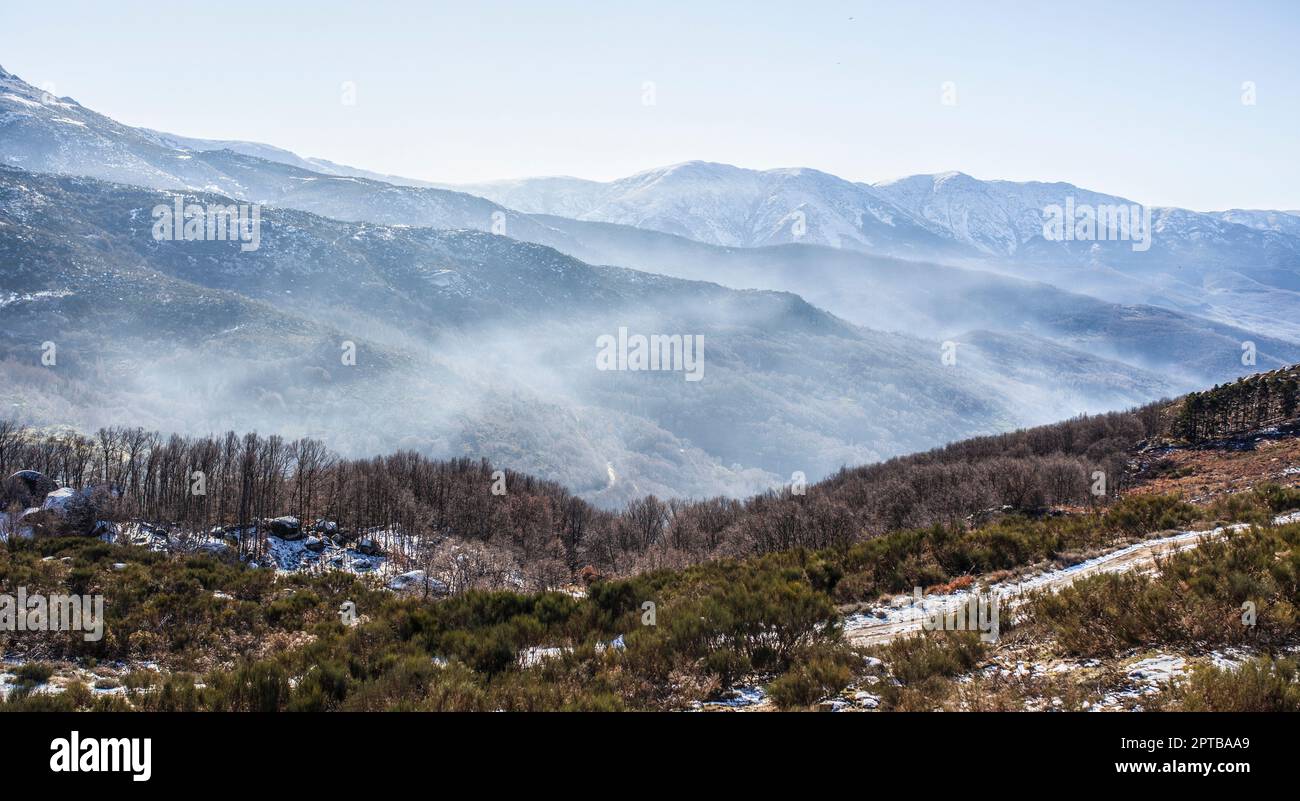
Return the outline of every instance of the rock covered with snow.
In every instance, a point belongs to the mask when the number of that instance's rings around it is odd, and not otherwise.
[[[429,578],[424,570],[417,569],[393,577],[386,585],[388,589],[399,592],[412,591],[423,592],[427,585],[428,590],[431,594],[444,595],[448,593],[448,587],[444,582],[437,579]]]
[[[42,505],[43,509],[51,510],[63,517],[67,514],[68,506],[79,494],[77,491],[69,487],[63,487],[48,493]]]
[[[62,487],[50,492],[46,495],[41,507],[43,511],[49,512],[52,518],[57,519],[61,532],[81,535],[97,535],[103,533],[100,503],[93,488],[87,488],[79,491],[70,487]]]
[[[880,696],[864,691],[858,691],[853,694],[852,699],[855,705],[865,709],[874,709],[878,708],[880,701]]]

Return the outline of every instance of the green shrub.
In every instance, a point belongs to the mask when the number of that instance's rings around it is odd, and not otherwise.
[[[988,647],[975,632],[938,631],[897,639],[875,650],[894,680],[880,683],[881,709],[903,711],[926,711],[941,708],[954,692],[956,685],[952,678],[973,670],[987,654]]]
[[[1107,510],[1104,517],[1107,526],[1133,536],[1137,536],[1159,531],[1184,527],[1198,517],[1198,509],[1173,495],[1134,495],[1125,497]]]
[[[853,674],[846,653],[826,650],[809,654],[768,685],[767,692],[775,704],[782,709],[804,708],[841,691],[853,680]]]
[[[16,683],[33,687],[45,684],[54,673],[54,666],[44,662],[28,662],[18,666],[15,670]]]
[[[891,674],[904,685],[918,683],[935,676],[955,676],[972,669],[987,655],[988,647],[975,632],[931,632],[895,640],[880,649],[880,656]]]
[[[1263,656],[1243,663],[1238,669],[1222,668],[1210,665],[1197,667],[1186,681],[1164,691],[1152,706],[1164,709],[1179,709],[1185,711],[1234,712],[1300,712],[1300,674],[1294,661],[1278,660]]]
[[[712,651],[704,660],[704,672],[717,677],[719,682],[723,686],[729,686],[738,679],[753,671],[753,666],[750,660],[746,655],[725,649]]]
[[[1300,508],[1300,488],[1283,487],[1272,483],[1268,483],[1255,488],[1255,493],[1271,512],[1276,514]]]
[[[213,694],[210,707],[216,711],[276,712],[284,710],[290,697],[290,688],[287,674],[279,663],[263,660],[241,665],[233,673],[223,672],[211,674],[209,688]]]

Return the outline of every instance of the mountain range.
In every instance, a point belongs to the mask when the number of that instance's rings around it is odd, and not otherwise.
[[[1044,238],[1044,210],[1052,206],[1146,208],[1136,201],[1063,183],[984,181],[959,172],[917,176],[876,184],[854,183],[810,169],[749,170],[703,162],[688,162],[605,183],[566,178],[535,178],[456,187],[525,212],[655,230],[718,246],[749,247],[790,243],[826,246],[995,271],[1052,283],[1114,302],[1151,304],[1295,339],[1300,336],[1300,215],[1282,211],[1232,211],[1203,213],[1175,208],[1150,207],[1150,240],[1147,249],[1130,239],[1060,240]],[[803,221],[804,234],[795,235],[795,220]]]
[[[291,210],[264,210],[258,250],[244,253],[236,242],[154,240],[150,209],[174,202],[175,193],[0,167],[0,253],[6,293],[0,306],[0,352],[7,380],[0,402],[37,420],[73,421],[88,427],[126,420],[181,431],[269,427],[288,436],[316,435],[347,454],[398,446],[444,455],[472,455],[557,478],[598,501],[617,503],[640,494],[743,494],[785,483],[797,471],[810,477],[962,437],[1071,414],[1083,395],[1114,403],[1167,391],[1167,385],[1151,374],[1102,359],[1084,358],[1069,389],[1043,382],[1034,355],[1007,351],[1005,342],[972,340],[955,365],[944,365],[938,343],[854,326],[789,293],[736,289],[620,268],[590,266],[550,248],[481,232],[349,223]],[[605,372],[595,369],[596,341],[622,328],[703,336],[706,379],[692,384],[679,372]],[[185,203],[230,204],[234,199],[185,193]],[[59,348],[53,370],[38,361],[46,342]],[[355,366],[339,358],[349,343],[356,349]]]
[[[0,202],[0,349],[7,386],[0,401],[37,421],[94,425],[125,421],[179,431],[268,426],[286,434],[316,434],[347,454],[409,446],[435,455],[471,455],[561,481],[595,501],[613,506],[639,495],[738,495],[961,438],[1136,403],[1300,359],[1300,218],[1289,212],[1152,210],[1152,247],[1139,253],[1126,242],[1049,242],[1043,239],[1042,208],[1070,197],[1080,204],[1128,203],[1067,185],[981,181],[956,173],[868,185],[805,168],[759,171],[693,161],[609,182],[544,178],[453,187],[368,172],[257,143],[198,139],[125,126],[68,98],[54,98],[0,69]],[[593,342],[620,329],[703,336],[707,379],[693,384],[674,373],[598,372]],[[260,248],[243,253],[235,243],[154,240],[150,209],[183,202],[264,205]],[[47,370],[36,360],[45,341],[59,344],[61,370]],[[355,365],[341,366],[338,351],[349,342],[360,355]]]

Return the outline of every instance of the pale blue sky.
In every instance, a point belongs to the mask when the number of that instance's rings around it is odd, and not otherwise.
[[[257,140],[360,167],[450,183],[551,173],[605,179],[693,158],[751,167],[810,166],[865,182],[955,168],[982,178],[1064,180],[1145,202],[1208,209],[1235,207],[1300,208],[1300,3],[1294,2],[769,2],[369,2],[257,3],[226,0],[215,3],[4,3],[0,8],[0,64],[34,84],[52,83],[57,92],[123,121],[192,136]],[[357,84],[356,106],[339,102],[344,80]],[[1243,81],[1256,82],[1257,105],[1241,104]],[[945,81],[956,83],[957,105],[939,102]],[[643,105],[643,84],[655,84],[655,105]]]

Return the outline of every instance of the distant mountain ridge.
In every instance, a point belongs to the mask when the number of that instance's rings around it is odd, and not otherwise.
[[[748,247],[793,243],[818,244],[902,255],[965,254],[965,248],[955,245],[941,228],[898,206],[873,188],[812,169],[802,168],[756,171],[718,163],[695,161],[654,169],[608,183],[550,178],[468,185],[459,188],[523,211],[629,225],[684,236],[713,245]]]
[[[1116,303],[1155,305],[1300,342],[1300,216],[1286,211],[1240,210],[1201,213],[1178,208],[1148,207],[1127,198],[1088,190],[1068,183],[984,181],[959,172],[915,176],[871,185],[846,181],[811,169],[755,170],[690,161],[605,183],[569,178],[540,178],[467,185],[458,188],[523,211],[587,222],[623,225],[686,237],[705,244],[748,248],[783,244],[820,245],[917,260],[978,267],[1047,282]],[[1102,220],[1115,213],[1129,214],[1140,223],[1125,229],[1095,225],[1093,238],[1044,229],[1054,210],[1086,208]],[[803,235],[795,236],[795,221],[802,225]]]
[[[399,185],[433,188],[433,183],[384,174],[338,164],[321,158],[303,157],[285,149],[271,145],[240,140],[215,140],[186,137],[139,127],[141,133],[153,137],[158,144],[173,149],[196,152],[226,150],[331,176],[364,178]]]
[[[1156,259],[1185,257],[1192,243],[1212,249],[1208,255],[1221,261],[1230,248],[1246,248],[1248,257],[1263,257],[1266,264],[1300,265],[1300,219],[1284,212],[1196,212],[1178,208],[1152,206],[1152,254],[1133,249],[1131,241],[1054,241],[1044,238],[1045,208],[1071,203],[1096,209],[1105,206],[1144,206],[1133,200],[1086,189],[1064,182],[1018,182],[976,179],[959,171],[932,175],[918,175],[873,185],[882,194],[909,211],[941,227],[954,238],[991,255],[1082,264],[1090,263],[1103,256],[1109,259],[1124,257],[1133,264],[1150,256]]]
[[[605,183],[566,177],[529,178],[460,185],[455,187],[526,212],[629,225],[685,236],[710,244],[747,247],[794,242],[865,249],[889,255],[926,255],[1015,257],[1057,263],[1086,264],[1096,259],[1098,248],[1112,257],[1132,249],[1129,241],[1065,242],[1044,240],[1044,208],[1063,204],[1143,206],[1135,201],[1062,182],[1019,182],[977,179],[960,172],[920,175],[872,184],[854,182],[805,167],[758,171],[708,162],[684,162]],[[1184,254],[1189,239],[1225,250],[1242,246],[1264,256],[1266,264],[1300,265],[1300,217],[1292,212],[1242,210],[1206,213],[1152,206],[1156,255],[1175,256]],[[808,231],[794,237],[785,226],[795,211],[805,212]]]
[[[284,148],[247,141],[201,139],[122,125],[65,97],[43,104],[44,93],[0,68],[0,130],[7,136],[0,159],[28,170],[75,173],[96,158],[94,177],[162,188],[181,186],[273,203],[275,197],[255,198],[258,186],[243,186],[210,161],[191,164],[194,154],[224,150],[337,178],[356,178],[433,191],[449,189],[493,201],[508,210],[627,225],[679,235],[710,244],[745,247],[792,243],[829,245],[903,257],[960,259],[990,257],[1078,267],[1116,259],[1128,270],[1139,264],[1127,242],[1054,242],[1043,240],[1043,208],[1073,198],[1076,203],[1139,205],[1135,201],[1059,182],[980,180],[960,172],[918,175],[873,184],[851,181],[807,167],[754,170],[711,162],[693,161],[651,169],[609,183],[570,177],[542,177],[453,185],[387,175],[292,153]],[[1239,209],[1205,213],[1176,208],[1151,207],[1155,234],[1151,261],[1163,267],[1193,255],[1215,267],[1248,264],[1254,272],[1294,272],[1300,268],[1300,212]],[[1285,287],[1300,290],[1299,278]]]

